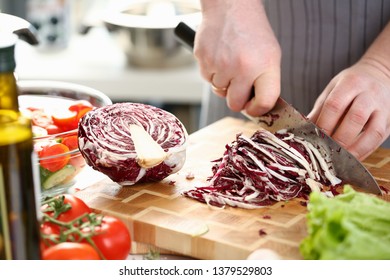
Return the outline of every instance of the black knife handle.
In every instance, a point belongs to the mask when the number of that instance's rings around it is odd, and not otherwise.
[[[175,27],[174,32],[177,37],[181,43],[191,50],[192,53],[194,46],[195,34],[196,34],[195,30],[183,22],[179,22],[179,24]],[[254,87],[252,87],[250,95],[249,100],[252,99],[255,95]]]
[[[192,51],[194,47],[195,34],[196,32],[189,26],[183,22],[180,22],[176,27],[174,30],[174,32],[177,37],[183,45],[184,45]]]

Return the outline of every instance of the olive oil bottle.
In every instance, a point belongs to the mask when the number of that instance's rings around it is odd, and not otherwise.
[[[31,124],[30,120],[23,117],[19,111],[18,98],[18,89],[14,73],[16,67],[14,53],[15,44],[18,38],[15,34],[0,34],[0,259],[18,259],[25,260],[41,258],[39,246],[39,229],[37,196],[38,196],[36,184],[34,182],[33,165],[33,148]]]

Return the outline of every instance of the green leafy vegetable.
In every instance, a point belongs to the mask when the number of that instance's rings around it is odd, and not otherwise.
[[[344,187],[344,193],[333,198],[326,197],[323,193],[317,192],[311,192],[308,208],[309,212],[307,216],[308,236],[300,243],[300,251],[305,259],[386,259],[390,259],[390,203],[372,195],[355,191],[349,184]]]

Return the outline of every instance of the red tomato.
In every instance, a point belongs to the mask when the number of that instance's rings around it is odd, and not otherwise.
[[[77,126],[80,120],[85,114],[93,109],[94,108],[83,108],[85,109],[81,109],[78,113],[77,118]]]
[[[62,242],[47,249],[43,251],[42,258],[43,256],[43,260],[100,260],[99,254],[96,251],[92,246],[86,243]]]
[[[72,111],[68,110],[61,110],[52,115],[52,119],[55,125],[59,127],[64,131],[72,130],[76,128],[77,128],[77,112]]]
[[[48,140],[41,140],[35,143],[34,146],[34,151],[35,151],[39,154],[42,150],[44,147],[49,146],[50,146],[57,143],[55,140],[51,139],[46,139]]]
[[[51,135],[56,134],[62,132],[63,132],[57,125],[53,124],[49,124],[46,128],[46,129],[48,133],[49,134]]]
[[[50,235],[51,237],[55,236],[59,236],[60,232],[60,228],[56,225],[53,224],[49,222],[45,222],[40,225],[41,241],[41,249],[42,251],[50,247],[55,245],[57,243],[51,240],[44,235]],[[58,238],[56,238],[54,239],[58,241]]]
[[[56,197],[56,203],[49,204],[56,209],[53,211],[46,211],[49,205],[45,204],[41,207],[41,211],[54,219],[59,222],[67,223],[76,219],[88,213],[92,212],[91,210],[83,200],[73,195],[69,194],[64,194]],[[67,240],[63,240],[64,236],[62,236],[60,240],[60,235],[61,231],[66,231],[69,229],[50,221],[46,221],[40,225],[41,241],[41,249],[43,250],[49,247],[53,246],[59,242],[70,241],[76,242],[81,237],[77,234],[72,234],[72,233],[68,236]]]
[[[40,165],[44,168],[48,169],[49,171],[54,172],[59,170],[63,168],[69,162],[70,156],[68,153],[67,155],[63,155],[53,158],[45,159],[41,159],[40,161]],[[69,152],[69,148],[65,145],[60,143],[55,143],[55,144],[48,146],[43,147],[39,154],[38,154],[40,158],[42,158],[63,154]]]
[[[54,123],[53,122],[51,116],[46,113],[42,110],[33,110],[35,111],[31,111],[31,116],[32,124],[38,126],[45,128],[50,124]]]
[[[61,142],[61,143],[65,145],[70,149],[68,150],[73,150],[78,148],[78,139],[77,135],[71,135],[73,136],[68,136],[63,138]]]
[[[68,204],[72,207],[66,211],[61,213],[56,219],[62,222],[68,222],[73,220],[77,218],[86,213],[90,213],[92,212],[89,206],[81,199],[73,195],[69,194],[62,194],[64,195],[57,196],[57,198],[63,196],[64,196],[64,204]],[[53,212],[48,212],[47,214],[51,216],[53,216]],[[46,205],[45,204],[42,208],[43,211],[48,206]]]
[[[97,235],[93,236],[92,239],[97,247],[103,255],[107,260],[123,260],[127,258],[130,252],[131,248],[131,237],[128,229],[124,223],[119,219],[115,217],[111,216],[104,216],[102,222],[101,226],[95,228]],[[88,232],[87,228],[83,231]]]
[[[80,101],[75,101],[74,104],[70,105],[68,109],[71,111],[79,112],[84,109],[93,109],[93,105],[88,101],[84,100],[78,100]]]
[[[92,104],[88,101],[84,100],[81,100],[77,101],[68,108],[70,111],[77,112],[76,123],[77,127],[79,122],[79,121],[86,113],[94,108]]]
[[[78,139],[77,135],[74,135],[66,137],[63,138],[62,143],[66,145],[71,150],[79,149],[78,148]],[[71,157],[69,161],[70,164],[79,169],[86,165],[84,158],[81,154],[76,154]]]

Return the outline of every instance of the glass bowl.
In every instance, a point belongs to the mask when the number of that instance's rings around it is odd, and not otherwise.
[[[43,133],[38,126],[33,125],[34,156],[35,166],[39,171],[39,175],[42,197],[51,196],[66,193],[71,186],[74,185],[76,175],[80,173],[86,165],[85,161],[78,148],[78,143],[77,139],[78,131],[77,125],[68,130],[65,128],[58,132],[46,130]],[[18,81],[19,93],[19,106],[22,113],[30,118],[29,113],[34,109],[42,110],[46,115],[51,116],[61,111],[67,110],[73,104],[86,101],[94,108],[101,107],[112,104],[110,98],[103,93],[92,88],[77,84],[66,82],[33,80],[35,81]]]

